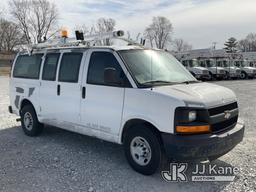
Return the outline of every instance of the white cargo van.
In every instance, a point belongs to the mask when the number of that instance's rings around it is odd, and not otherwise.
[[[242,141],[244,133],[244,125],[238,121],[238,106],[235,94],[229,89],[213,84],[203,83],[197,80],[171,55],[165,51],[147,49],[132,45],[121,47],[112,46],[100,47],[81,46],[48,48],[35,49],[29,54],[22,52],[18,54],[14,62],[10,80],[10,102],[9,111],[21,117],[22,128],[27,136],[36,136],[40,134],[45,124],[58,127],[123,145],[126,157],[132,168],[141,173],[147,175],[153,174],[159,167],[164,157],[177,160],[215,159],[227,153]]]

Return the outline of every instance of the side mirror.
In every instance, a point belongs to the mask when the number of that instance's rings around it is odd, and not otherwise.
[[[120,79],[117,74],[117,72],[115,68],[105,68],[104,71],[104,82],[109,85],[121,85],[121,83]]]

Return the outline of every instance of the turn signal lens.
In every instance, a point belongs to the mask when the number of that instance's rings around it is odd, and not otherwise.
[[[181,133],[199,133],[206,132],[210,132],[210,125],[204,125],[200,126],[176,126],[176,132]]]

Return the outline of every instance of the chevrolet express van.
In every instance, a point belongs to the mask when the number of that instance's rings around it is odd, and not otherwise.
[[[42,132],[44,125],[49,125],[123,145],[126,157],[132,168],[138,172],[147,175],[154,174],[165,157],[176,160],[187,160],[206,159],[213,160],[229,152],[243,139],[244,131],[244,125],[238,121],[239,110],[236,96],[230,89],[213,84],[199,82],[169,53],[159,50],[146,49],[138,46],[108,46],[102,47],[74,46],[72,47],[62,47],[35,49],[29,53],[20,51],[14,62],[10,79],[10,102],[9,111],[20,116],[22,128],[25,134],[29,136],[37,136]]]

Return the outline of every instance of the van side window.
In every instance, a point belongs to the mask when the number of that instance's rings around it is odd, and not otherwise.
[[[35,54],[35,55],[28,56],[30,55],[22,55],[18,57],[15,64],[13,73],[13,77],[22,78],[39,79],[39,76],[41,64],[43,54]]]
[[[56,79],[56,72],[59,58],[60,54],[58,53],[51,53],[47,54],[45,59],[43,71],[42,80],[46,80],[53,81]]]
[[[115,57],[112,53],[106,52],[93,52],[90,59],[87,78],[87,83],[90,84],[100,85],[113,86],[113,84],[106,83],[104,80],[104,75],[105,69],[115,69],[116,73],[118,78],[120,78],[120,82],[122,81],[126,84],[122,86],[120,84],[120,87],[124,87],[124,86],[128,87],[132,87],[131,86],[122,69],[120,65]]]
[[[61,64],[60,63],[59,77],[59,81],[62,82],[68,82],[77,83],[78,81],[80,65],[83,54],[84,53],[64,53],[62,57]]]

